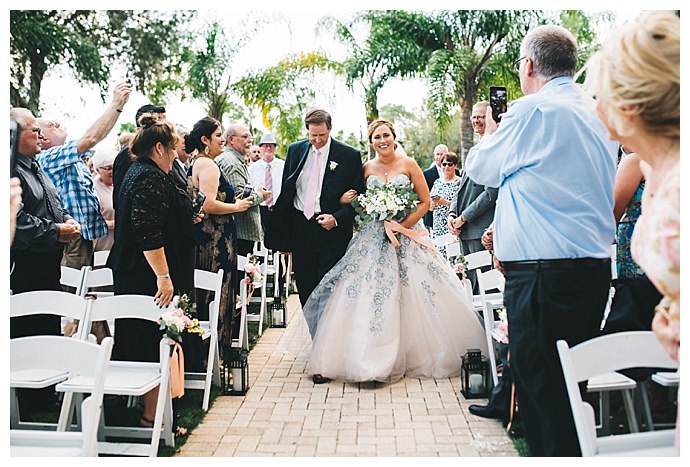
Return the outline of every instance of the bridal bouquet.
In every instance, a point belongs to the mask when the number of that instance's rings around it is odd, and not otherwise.
[[[182,333],[186,332],[203,335],[204,331],[199,324],[198,319],[195,317],[196,313],[196,304],[191,303],[186,293],[181,296],[174,296],[172,304],[172,309],[161,314],[158,320],[160,327],[159,329],[164,332],[165,336],[169,339],[182,344]]]
[[[355,222],[358,228],[371,222],[391,220],[400,221],[405,218],[408,214],[416,210],[418,201],[418,196],[411,186],[406,186],[387,183],[380,186],[374,186],[370,188],[364,193],[357,196],[352,205],[356,213]]]

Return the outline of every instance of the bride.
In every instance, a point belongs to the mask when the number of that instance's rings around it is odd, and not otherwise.
[[[344,256],[324,277],[306,302],[303,311],[313,338],[307,370],[310,374],[350,382],[376,381],[391,382],[406,376],[414,377],[445,378],[459,375],[462,355],[470,348],[477,348],[486,353],[485,335],[477,313],[473,309],[457,277],[447,262],[437,250],[416,243],[428,243],[428,236],[416,241],[405,235],[399,235],[400,245],[396,248],[387,238],[382,221],[374,221],[363,226],[350,243]],[[422,172],[414,159],[396,153],[395,131],[390,121],[379,119],[370,124],[367,137],[378,155],[363,166],[367,189],[388,183],[412,186],[420,199],[417,209],[400,222],[401,227],[420,232],[425,230],[419,221],[428,209],[430,202],[429,191]],[[343,196],[342,202],[352,202],[357,195],[353,190]]]

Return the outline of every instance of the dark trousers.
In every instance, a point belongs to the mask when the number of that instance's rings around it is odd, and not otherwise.
[[[581,259],[561,262],[562,266],[520,265],[513,263],[504,263],[506,279],[504,301],[508,314],[511,371],[515,381],[520,414],[531,456],[577,456],[581,454],[556,346],[556,340],[564,339],[572,346],[598,335],[609,291],[610,277],[610,264],[608,260]]]
[[[274,212],[267,207],[268,206],[260,205],[261,224],[265,233],[270,228],[270,224],[273,213]],[[279,296],[285,285],[286,281],[285,271],[281,269],[278,279],[278,289],[279,287],[278,296]]]
[[[328,231],[321,227],[314,218],[307,220],[301,211],[295,210],[292,223],[293,253],[293,269],[301,303],[303,307],[311,293],[316,287],[326,273],[341,259],[345,252],[351,236],[342,231],[338,231],[342,226]]]

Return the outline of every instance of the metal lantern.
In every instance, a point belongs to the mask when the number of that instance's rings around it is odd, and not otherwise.
[[[461,374],[462,387],[461,391],[465,399],[487,398],[490,392],[491,376],[491,369],[487,357],[483,356],[480,349],[468,349],[466,354],[462,357]]]
[[[286,311],[285,301],[280,297],[274,297],[274,301],[271,305],[271,327],[276,328],[286,328]]]
[[[222,387],[224,395],[245,395],[249,388],[248,362],[247,353],[239,349],[233,348],[229,353],[228,357],[223,366]]]

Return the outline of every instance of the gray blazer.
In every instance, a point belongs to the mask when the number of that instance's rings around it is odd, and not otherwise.
[[[459,229],[461,230],[460,239],[465,240],[480,239],[486,229],[493,222],[496,203],[498,192],[498,188],[492,188],[483,186],[476,183],[468,177],[466,171],[463,172],[460,188],[456,197],[452,200],[450,208],[449,217],[458,217],[462,214],[467,222]]]

